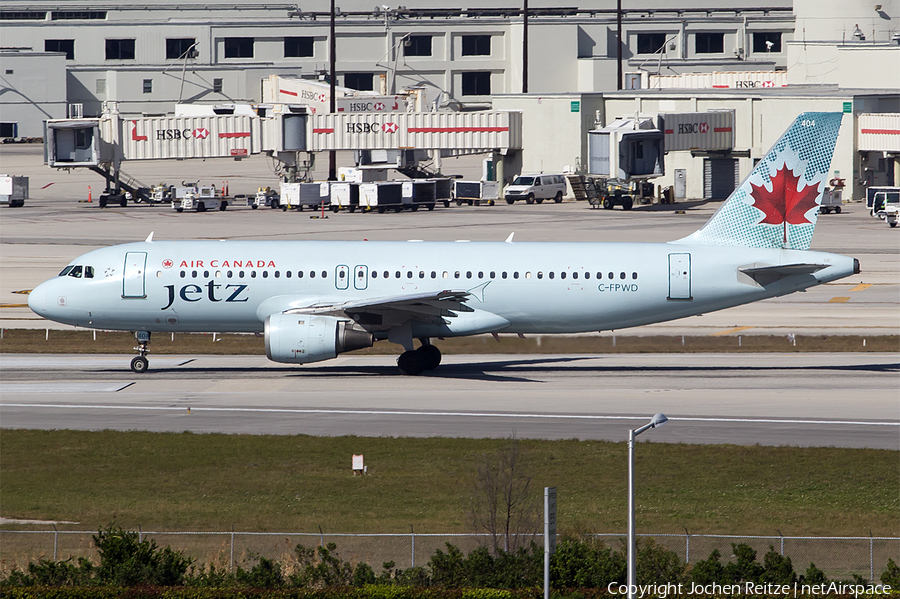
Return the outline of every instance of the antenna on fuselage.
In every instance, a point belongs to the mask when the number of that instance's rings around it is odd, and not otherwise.
[[[152,243],[152,239],[154,234],[154,232],[151,232],[148,236],[145,241],[145,243]]]

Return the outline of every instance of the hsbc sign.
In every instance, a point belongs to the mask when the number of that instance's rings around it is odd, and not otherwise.
[[[691,150],[731,150],[734,146],[734,111],[712,111],[710,112],[680,113],[664,113],[659,115],[659,128],[664,131],[665,139],[665,152]]]
[[[191,138],[202,139],[206,139],[209,135],[209,130],[205,128],[196,128],[192,130],[187,128],[185,129],[160,129],[156,131],[156,138],[158,141],[191,139]]]
[[[351,122],[346,124],[346,133],[375,133],[379,131],[387,133],[396,133],[399,128],[398,124],[391,122],[382,123],[374,122],[363,122],[357,123]]]

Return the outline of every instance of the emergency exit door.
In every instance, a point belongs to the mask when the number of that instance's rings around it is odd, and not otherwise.
[[[123,298],[146,298],[145,285],[145,278],[146,252],[127,252],[125,255],[125,260],[123,276]]]
[[[686,253],[680,253],[678,254],[669,254],[669,300],[691,300],[691,275],[690,254]]]

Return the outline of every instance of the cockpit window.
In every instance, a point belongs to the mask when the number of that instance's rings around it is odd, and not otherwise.
[[[75,267],[72,265],[65,267],[59,274],[58,276],[65,276]]]
[[[87,278],[93,278],[94,276],[94,268],[91,266],[85,266],[84,269],[84,277]]]
[[[69,271],[68,276],[76,278],[80,278],[82,277],[82,273],[83,267],[79,265],[78,266],[74,266],[70,272]]]

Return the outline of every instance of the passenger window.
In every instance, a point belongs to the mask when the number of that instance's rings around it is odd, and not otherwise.
[[[400,271],[396,271],[395,274],[395,278],[399,279],[400,277],[401,279],[401,273]]]
[[[490,277],[491,279],[495,279],[496,277],[495,271],[491,271],[490,273]]]
[[[425,272],[423,271],[419,271],[419,278],[421,279],[425,278]]]
[[[466,276],[467,279],[471,279],[472,277],[472,273],[471,271],[467,271]]]
[[[478,277],[479,279],[484,278],[483,270],[478,272]]]
[[[222,275],[221,271],[216,271],[215,274],[215,278],[221,278],[222,276]]]
[[[180,270],[180,276],[181,278],[185,278],[186,277],[186,273],[183,269],[181,272]]]
[[[203,273],[203,277],[205,278],[209,278],[209,271],[204,271]]]
[[[378,276],[377,271],[373,270],[372,273],[372,278],[378,278]],[[360,273],[360,276],[362,276],[362,273]]]
[[[626,274],[625,272],[621,272],[620,275],[620,279],[624,280],[626,278]]]
[[[459,279],[460,277],[460,271],[455,271],[454,274],[454,278]]]
[[[532,278],[531,277],[531,272],[526,272],[525,274],[525,278],[528,279]]]
[[[560,278],[563,279],[567,278],[566,277],[566,272],[564,271],[563,270],[560,274]]]
[[[577,271],[572,273],[572,278],[574,279],[578,279],[578,273]]]
[[[226,277],[230,279],[231,278],[233,277],[233,271],[230,270],[226,272]]]
[[[286,271],[286,278],[291,278],[292,276],[292,271]]]
[[[596,274],[596,278],[599,280],[602,280],[602,274],[601,272],[597,272]]]
[[[388,279],[389,279],[389,273],[388,271],[384,271],[383,274],[383,278]]]
[[[414,276],[413,275],[412,271],[407,271],[407,278],[410,279]]]
[[[543,274],[540,270],[537,274],[537,278],[540,279],[544,278],[543,277]]]
[[[310,278],[315,278],[316,274],[315,276],[315,271],[310,271]]]
[[[501,274],[502,279],[507,279],[507,272],[505,271],[504,270]]]
[[[340,271],[339,274],[339,278],[343,280],[345,277],[345,273],[344,271]]]
[[[434,279],[438,276],[437,275],[436,271],[431,271],[431,278]]]
[[[197,272],[198,271],[194,270],[192,272],[192,278],[197,278]]]
[[[449,278],[449,273],[446,271],[445,270],[442,274],[442,278],[445,279]]]
[[[515,271],[513,274],[513,278],[516,279],[520,278],[519,277],[519,275],[518,271]]]
[[[94,268],[91,266],[85,266],[84,269],[84,277],[87,278],[93,278],[94,276]]]
[[[638,274],[637,272],[633,272],[632,275],[632,279],[636,280],[638,278]]]
[[[280,271],[276,270],[274,273],[274,277],[276,278],[280,278]]]
[[[256,278],[257,271],[256,273],[255,269],[254,271],[250,271],[250,278]]]
[[[262,273],[262,277],[264,278],[268,278],[269,272],[267,271],[263,271]]]
[[[613,272],[609,272],[608,275],[608,277],[611,281],[614,277],[614,273]]]
[[[78,265],[80,266],[74,266],[72,270],[69,272],[68,276],[76,278],[81,278],[82,276],[82,266]]]
[[[323,278],[327,278],[327,271],[322,270],[321,277]]]
[[[586,279],[590,279],[590,272],[585,272],[584,274],[584,278]]]
[[[297,275],[299,279],[300,278],[303,278],[304,274],[303,271],[298,271]],[[241,277],[243,277],[243,272],[241,272]]]
[[[556,274],[552,271],[548,273],[549,280],[550,279],[554,279],[555,275]]]
[[[58,276],[65,276],[75,267],[71,265],[65,267],[59,274]]]

